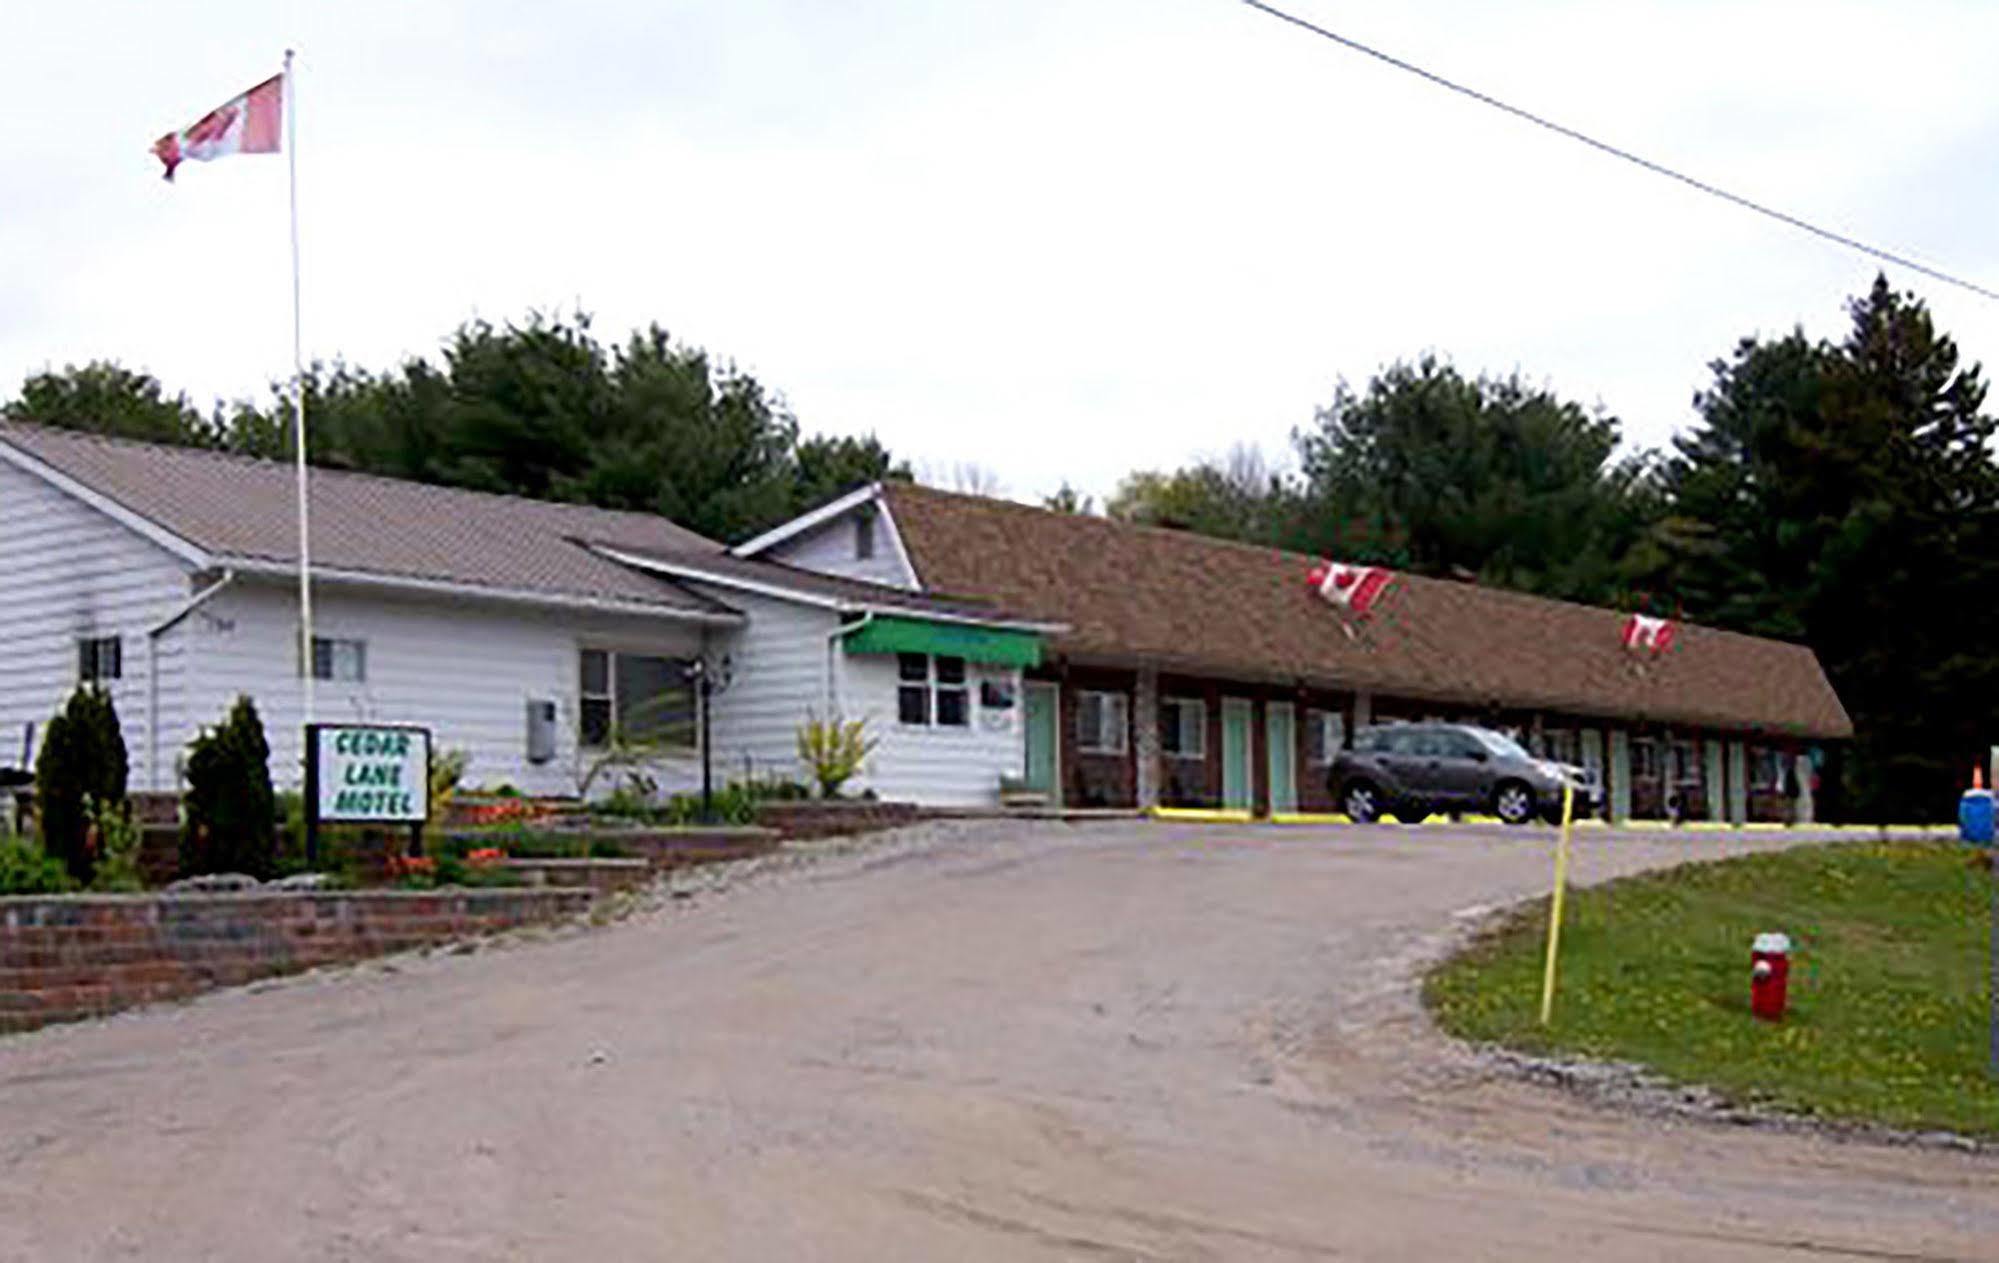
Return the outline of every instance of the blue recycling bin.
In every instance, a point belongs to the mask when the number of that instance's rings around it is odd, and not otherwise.
[[[1985,789],[1973,789],[1965,792],[1961,797],[1958,817],[1961,840],[1983,846],[1993,846],[1995,831],[1995,805],[1993,792]]]

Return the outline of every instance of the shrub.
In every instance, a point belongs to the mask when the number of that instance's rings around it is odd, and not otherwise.
[[[433,818],[439,820],[446,819],[455,796],[462,787],[463,779],[471,761],[471,753],[462,749],[452,749],[436,754],[431,762],[428,787],[430,812]]]
[[[137,892],[145,888],[140,866],[142,835],[126,804],[105,804],[89,798],[86,802],[94,833],[96,865],[90,888],[101,893]]]
[[[0,895],[26,895],[59,894],[73,889],[74,885],[64,864],[58,859],[45,853],[42,848],[30,839],[0,835]]]
[[[59,859],[78,884],[87,884],[93,878],[96,859],[91,842],[91,817],[86,805],[88,799],[122,811],[126,800],[128,760],[115,707],[109,693],[95,685],[83,685],[72,693],[63,710],[50,719],[37,760],[37,806],[44,852]]]
[[[841,786],[861,771],[865,762],[879,744],[879,739],[866,734],[867,718],[846,721],[836,712],[828,719],[822,720],[810,712],[798,731],[796,742],[799,756],[824,797],[838,797]]]
[[[756,776],[752,775],[734,783],[741,786],[753,802],[782,801],[800,801],[809,799],[812,795],[811,787],[798,780],[774,776]]]
[[[591,805],[590,809],[593,814],[642,820],[653,820],[658,814],[659,808],[654,799],[656,786],[650,789],[637,777],[630,777],[603,799]]]
[[[277,806],[269,775],[269,748],[260,719],[250,698],[240,696],[225,721],[215,729],[205,731],[190,745],[186,771],[185,816],[181,840],[181,867],[184,875],[239,871],[262,879],[272,876],[276,867],[275,820]]]

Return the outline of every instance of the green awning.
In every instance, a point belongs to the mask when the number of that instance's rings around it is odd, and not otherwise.
[[[1041,663],[1041,640],[1037,633],[963,624],[937,622],[908,617],[879,616],[849,631],[844,642],[849,653],[918,653],[959,657],[978,664],[1032,667]]]

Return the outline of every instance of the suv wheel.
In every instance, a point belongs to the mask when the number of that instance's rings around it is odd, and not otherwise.
[[[1364,781],[1357,781],[1346,786],[1341,800],[1344,812],[1352,822],[1365,824],[1378,821],[1382,808],[1381,796],[1374,786]]]
[[[1527,786],[1517,781],[1508,781],[1499,786],[1494,795],[1494,814],[1508,825],[1523,825],[1529,823],[1537,813],[1533,791]]]

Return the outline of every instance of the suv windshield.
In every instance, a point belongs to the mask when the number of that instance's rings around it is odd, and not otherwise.
[[[1468,730],[1490,751],[1498,757],[1532,761],[1532,756],[1523,748],[1511,739],[1500,733],[1480,728],[1473,728]]]

